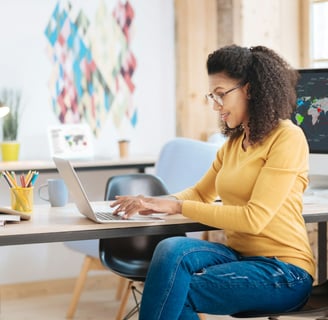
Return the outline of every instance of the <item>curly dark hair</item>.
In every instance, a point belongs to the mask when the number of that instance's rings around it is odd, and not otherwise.
[[[249,138],[251,145],[261,141],[278,125],[280,119],[289,119],[296,106],[296,86],[299,76],[298,72],[289,65],[285,60],[272,50],[263,46],[259,46],[248,48],[235,45],[229,45],[221,48],[208,55],[207,68],[208,75],[212,75],[218,73],[223,72],[230,77],[237,80],[242,85],[249,83],[249,121],[248,125],[250,130]],[[223,134],[231,138],[235,138],[241,135],[243,131],[242,125],[236,128],[230,128],[224,123],[219,123]]]

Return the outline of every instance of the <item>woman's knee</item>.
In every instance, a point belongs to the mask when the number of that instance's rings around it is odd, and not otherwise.
[[[185,241],[186,237],[174,236],[175,237],[170,237],[162,240],[160,241],[156,248],[156,251],[171,251],[176,249],[177,248],[181,247],[182,243]]]
[[[174,237],[170,237],[160,241],[156,248],[154,253],[154,257],[160,257],[164,259],[171,259],[176,257],[182,254],[190,245],[189,243],[191,239],[186,237],[180,236],[176,236]]]

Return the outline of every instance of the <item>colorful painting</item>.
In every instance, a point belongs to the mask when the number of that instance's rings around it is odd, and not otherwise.
[[[82,10],[76,10],[69,1],[59,1],[54,10],[45,31],[49,44],[49,56],[53,66],[50,78],[49,85],[53,110],[62,124],[79,123],[84,122],[88,124],[95,136],[99,134],[107,117],[111,116],[115,126],[118,130],[126,116],[131,127],[135,127],[137,123],[137,109],[133,102],[133,94],[135,87],[132,79],[136,66],[136,59],[131,49],[131,33],[134,15],[134,11],[129,1],[118,1],[113,11],[109,13],[104,0],[100,2],[92,23]]]

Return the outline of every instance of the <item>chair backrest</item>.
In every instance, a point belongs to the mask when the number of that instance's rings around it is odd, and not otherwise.
[[[172,235],[163,234],[161,235],[150,235],[121,238],[107,239],[100,239],[99,248],[101,262],[118,275],[134,280],[141,281],[145,280],[146,275],[153,252],[158,242]],[[116,195],[136,195],[140,194],[152,196],[156,196],[168,194],[167,188],[161,179],[151,174],[126,174],[114,176],[109,178],[106,187],[105,196],[105,200],[113,200]],[[185,234],[176,234],[183,236]]]
[[[217,144],[186,138],[174,138],[165,144],[161,150],[155,168],[155,174],[163,180],[168,189],[169,193],[174,193],[182,190],[195,184],[206,172],[215,158],[217,152],[220,146]]]
[[[151,196],[156,196],[165,195],[169,193],[164,183],[160,178],[150,174],[123,174],[121,175],[117,175],[109,178],[106,185],[105,194],[104,200],[114,200],[116,195],[137,195],[141,194]]]

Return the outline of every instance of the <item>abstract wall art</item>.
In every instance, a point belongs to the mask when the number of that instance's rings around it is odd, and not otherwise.
[[[134,14],[134,10],[129,1],[117,1],[113,9],[109,11],[104,0],[96,2],[95,14],[91,19],[83,9],[74,7],[74,1],[59,1],[55,6],[45,30],[47,41],[47,51],[52,67],[51,75],[49,75],[49,87],[52,107],[56,116],[62,124],[87,123],[97,138],[107,117],[112,117],[112,122],[118,130],[124,120],[128,119],[129,126],[135,127],[137,123],[137,109],[133,102],[133,95],[135,88],[133,77],[137,64],[136,58],[131,49],[132,33]]]

